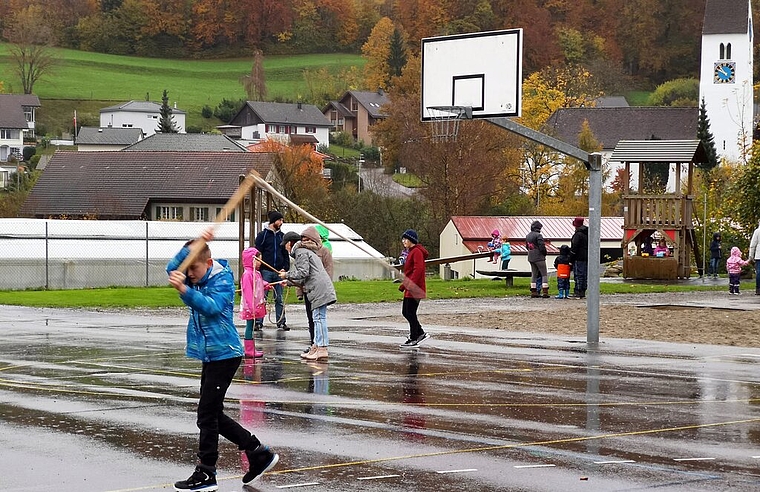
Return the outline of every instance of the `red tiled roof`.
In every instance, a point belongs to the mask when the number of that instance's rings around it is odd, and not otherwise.
[[[509,240],[514,251],[520,251],[526,236],[530,231],[530,226],[533,221],[538,220],[543,224],[542,233],[547,242],[569,241],[575,230],[572,224],[574,217],[555,216],[452,216],[451,220],[467,246],[472,251],[476,251],[478,244],[484,246],[490,239],[493,229],[499,229],[502,238]],[[623,217],[602,217],[600,235],[601,241],[621,241],[623,236]]]

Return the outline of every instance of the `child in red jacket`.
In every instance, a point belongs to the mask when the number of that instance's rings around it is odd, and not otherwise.
[[[399,288],[404,294],[402,308],[402,314],[410,325],[410,337],[400,346],[404,348],[417,346],[430,336],[422,328],[417,317],[417,311],[420,301],[426,297],[425,270],[425,261],[429,256],[428,252],[419,242],[417,231],[409,229],[402,234],[402,245],[409,250],[404,266],[404,278]]]

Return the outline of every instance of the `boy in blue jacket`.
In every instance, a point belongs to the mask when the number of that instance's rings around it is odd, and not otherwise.
[[[200,384],[200,397],[197,410],[197,424],[200,431],[198,453],[199,463],[191,476],[186,480],[176,482],[173,487],[178,491],[217,491],[216,466],[218,455],[218,441],[220,435],[237,445],[247,456],[250,466],[248,471],[243,477],[244,484],[248,484],[276,465],[279,457],[247,430],[231,418],[224,414],[223,405],[227,390],[231,383],[242,360],[243,348],[233,318],[235,287],[233,274],[226,260],[213,260],[207,243],[185,273],[177,270],[189,253],[193,241],[189,241],[168,264],[166,270],[169,275],[169,283],[177,290],[182,301],[189,307],[190,315],[187,327],[187,339],[186,356],[202,360],[202,370]],[[213,240],[213,230],[209,229],[201,236],[206,241]]]

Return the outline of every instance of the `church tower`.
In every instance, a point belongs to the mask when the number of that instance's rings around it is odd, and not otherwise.
[[[704,98],[711,131],[715,139],[715,145],[719,157],[731,162],[742,162],[751,147],[753,131],[753,38],[752,13],[750,0],[706,0],[702,37],[700,84],[700,102]]]

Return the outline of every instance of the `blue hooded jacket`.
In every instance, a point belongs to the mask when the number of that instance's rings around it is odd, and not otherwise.
[[[212,266],[198,283],[194,285],[186,279],[187,291],[179,296],[190,309],[190,316],[187,327],[187,338],[186,356],[206,362],[222,360],[243,356],[243,348],[238,331],[234,324],[233,312],[235,293],[234,276],[225,259],[214,260]],[[166,266],[167,273],[176,270],[189,253],[189,249],[186,245]]]

